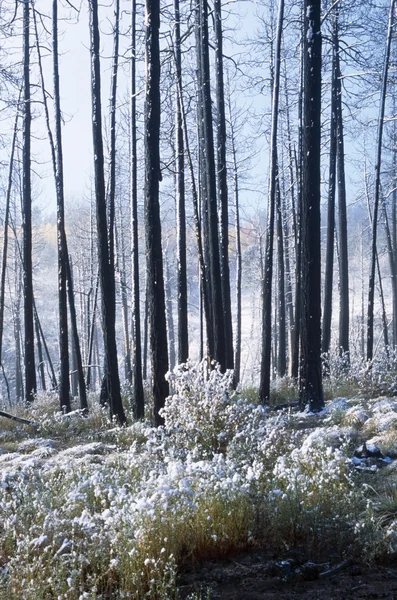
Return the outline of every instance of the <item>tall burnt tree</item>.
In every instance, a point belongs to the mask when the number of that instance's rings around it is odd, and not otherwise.
[[[275,213],[277,181],[278,177],[277,150],[277,140],[280,86],[281,52],[281,45],[284,14],[284,0],[280,0],[277,21],[276,46],[274,60],[274,70],[272,96],[271,130],[270,139],[270,173],[268,199],[267,229],[266,234],[264,267],[263,288],[262,331],[262,346],[259,399],[263,403],[269,402],[270,396],[272,327],[271,328],[272,305],[273,256]]]
[[[367,321],[367,344],[366,355],[367,361],[372,361],[373,357],[374,333],[374,304],[375,282],[375,273],[377,257],[377,226],[379,207],[381,175],[382,145],[387,86],[393,28],[395,5],[395,0],[391,0],[390,5],[386,48],[383,68],[381,96],[379,109],[378,126],[377,145],[375,169],[375,185],[374,200],[372,222],[372,232],[370,266],[368,290]]]
[[[212,340],[209,340],[208,346],[211,353],[210,357],[219,363],[222,370],[226,370],[225,327],[225,323],[222,300],[222,292],[220,272],[220,256],[217,206],[216,173],[212,113],[208,28],[208,5],[207,0],[198,0],[196,14],[197,24],[198,82],[200,113],[199,143],[201,147],[202,164],[200,166],[202,179],[205,183],[202,188],[204,246],[209,300],[208,306],[211,311],[211,318],[206,317],[207,329],[207,336],[212,335]],[[209,320],[212,330],[208,331]]]
[[[336,164],[337,142],[337,111],[336,62],[336,44],[333,38],[333,43],[331,97],[331,116],[330,127],[329,168],[327,222],[326,260],[325,269],[324,296],[322,335],[322,352],[326,354],[330,351],[333,287],[334,261],[335,237],[335,220]],[[329,370],[326,364],[324,367],[326,373]]]
[[[100,71],[100,42],[98,16],[98,0],[89,0],[90,28],[92,115],[93,147],[94,153],[94,172],[98,244],[98,259],[100,275],[102,310],[102,319],[105,355],[105,369],[103,390],[105,399],[109,406],[111,417],[115,417],[122,425],[126,420],[121,398],[117,356],[117,349],[115,333],[115,291],[114,264],[110,262],[111,250],[109,246],[104,169],[104,158],[102,132],[102,123]]]
[[[64,205],[64,188],[62,142],[60,95],[59,72],[58,33],[58,0],[53,0],[52,11],[53,76],[54,96],[55,134],[55,177],[57,204],[57,236],[58,258],[58,294],[59,316],[59,341],[60,363],[59,386],[59,398],[61,410],[69,413],[71,409],[70,395],[68,323],[67,302],[67,265],[68,257],[66,245]]]
[[[228,194],[226,155],[226,124],[224,90],[223,55],[223,41],[221,0],[214,0],[215,51],[215,58],[216,70],[215,74],[216,86],[216,107],[217,151],[217,177],[218,201],[220,220],[220,268],[223,312],[224,316],[225,356],[225,366],[228,370],[234,367],[233,347],[233,339],[230,282],[229,255],[228,249],[229,241]]]
[[[138,207],[137,184],[137,131],[136,98],[136,0],[132,0],[131,7],[131,46],[132,50],[131,63],[131,99],[130,108],[131,130],[130,187],[131,222],[132,256],[132,333],[133,337],[132,352],[132,380],[134,399],[134,409],[136,418],[141,420],[144,416],[144,399],[142,365],[141,323],[140,314],[139,256],[138,239]]]
[[[181,105],[179,101],[179,89],[182,89],[181,35],[180,30],[180,13],[179,0],[174,0],[174,52],[176,92],[175,127],[175,164],[177,231],[177,290],[178,312],[178,363],[185,363],[189,357],[188,334],[188,308],[187,285],[186,242],[185,185],[185,178],[183,128]]]
[[[159,197],[159,183],[161,179],[159,139],[160,127],[160,59],[159,38],[160,16],[160,0],[145,0],[145,60],[146,64],[145,99],[145,130],[144,134],[145,150],[145,216],[148,299],[149,311],[150,345],[152,368],[152,375],[155,425],[161,425],[163,420],[159,413],[164,404],[169,392],[169,386],[165,376],[168,370],[168,358],[163,267]]]
[[[322,382],[321,347],[321,290],[320,227],[320,201],[321,109],[321,0],[305,0],[304,9],[304,72],[303,125],[303,178],[301,216],[301,245],[302,259],[301,263],[302,283],[301,359],[300,380],[300,405],[302,409],[307,407],[312,411],[320,411],[324,405]]]
[[[342,83],[340,61],[339,30],[339,6],[337,2],[333,7],[334,15],[334,26],[333,42],[335,46],[335,75],[334,84],[336,88],[337,141],[337,178],[338,200],[338,221],[339,243],[339,342],[339,352],[344,355],[346,361],[349,361],[349,279],[348,246],[347,215],[345,166],[344,145],[344,130],[342,106]]]
[[[24,307],[24,326],[25,338],[24,342],[25,354],[25,397],[27,402],[31,402],[36,392],[36,377],[34,347],[33,289],[32,258],[32,208],[31,185],[31,101],[30,78],[30,1],[25,1],[23,7],[23,137],[22,160],[22,218],[23,240],[23,285]]]

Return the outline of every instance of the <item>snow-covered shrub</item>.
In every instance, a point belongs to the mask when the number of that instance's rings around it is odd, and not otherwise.
[[[225,453],[230,442],[237,436],[242,436],[246,428],[260,427],[267,413],[263,407],[254,405],[243,399],[237,399],[232,387],[233,371],[228,371],[223,375],[218,365],[208,371],[205,361],[197,364],[189,363],[179,366],[168,376],[173,392],[167,400],[161,413],[165,421],[165,430],[172,439],[173,446],[183,451],[190,451],[195,458],[203,458],[210,457],[215,453]]]

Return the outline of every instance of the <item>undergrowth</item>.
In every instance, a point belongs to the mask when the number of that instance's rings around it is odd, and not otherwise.
[[[204,363],[178,366],[170,376],[172,392],[163,410],[165,425],[155,430],[148,420],[120,428],[109,422],[106,411],[94,406],[87,418],[77,411],[67,416],[57,411],[56,398],[50,394],[38,397],[31,409],[20,412],[41,424],[38,433],[17,427],[16,453],[0,456],[0,596],[2,600],[94,599],[177,600],[177,574],[184,564],[207,558],[220,558],[245,549],[266,545],[278,553],[297,546],[306,548],[307,558],[315,558],[330,547],[341,556],[366,553],[372,557],[397,547],[397,530],[395,490],[382,510],[366,488],[357,484],[357,476],[349,465],[347,443],[331,446],[326,436],[310,436],[311,430],[291,428],[293,417],[287,410],[274,412],[232,390],[232,373],[223,374],[216,368],[208,372]],[[0,440],[0,446],[10,441],[14,426],[8,425]],[[293,386],[287,382],[284,388],[294,396]],[[358,416],[350,415],[353,423],[355,418],[364,427]],[[349,416],[344,408],[341,421]]]

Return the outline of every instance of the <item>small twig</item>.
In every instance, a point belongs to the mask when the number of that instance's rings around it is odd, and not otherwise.
[[[330,577],[339,572],[347,567],[352,563],[351,559],[348,559],[343,562],[337,566],[333,568],[323,572],[319,574],[319,578],[325,578]]]
[[[39,424],[36,422],[16,416],[0,410],[0,416],[4,417],[17,422],[33,426],[38,427]]]

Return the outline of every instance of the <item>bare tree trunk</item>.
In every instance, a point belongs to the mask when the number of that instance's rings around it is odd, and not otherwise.
[[[390,52],[392,37],[394,18],[394,12],[395,0],[391,0],[390,7],[387,39],[385,56],[383,69],[381,99],[379,111],[378,126],[377,152],[375,170],[375,181],[374,204],[372,222],[371,261],[370,267],[368,297],[367,316],[367,351],[366,355],[367,361],[372,361],[373,357],[374,333],[374,300],[375,274],[377,239],[377,226],[380,191],[381,164],[383,129],[387,86]]]
[[[226,125],[224,91],[223,58],[223,44],[222,21],[221,0],[214,0],[215,53],[216,75],[216,99],[217,155],[217,182],[220,229],[220,268],[224,322],[225,368],[233,369],[234,358],[233,353],[233,336],[230,287],[229,253],[228,249],[229,243],[228,189],[227,184],[226,143]]]
[[[270,172],[268,206],[268,220],[266,237],[263,290],[262,350],[260,379],[259,398],[262,403],[268,403],[270,398],[271,360],[271,332],[272,294],[273,260],[274,218],[275,213],[276,191],[278,174],[277,153],[277,138],[281,59],[281,44],[284,15],[284,0],[279,0],[279,7],[277,21],[277,26],[272,99],[272,115],[270,149]]]
[[[149,319],[150,325],[150,343],[155,425],[161,425],[164,421],[159,412],[164,405],[169,392],[169,385],[165,377],[168,370],[168,358],[163,267],[159,197],[159,183],[161,178],[159,140],[160,124],[160,53],[159,46],[160,0],[145,0],[146,21],[145,25],[146,37],[145,131],[145,219],[148,286]]]
[[[339,10],[339,6],[337,3],[334,7],[335,16],[334,19],[335,71],[337,128],[337,171],[338,193],[338,213],[340,260],[339,270],[340,278],[340,282],[339,289],[340,293],[339,308],[339,352],[344,355],[345,364],[349,362],[349,276],[348,251],[347,211],[346,204],[346,182],[345,173],[344,138],[343,116],[342,105],[342,93],[339,44],[339,26],[338,22]]]
[[[302,240],[302,311],[301,336],[300,409],[307,407],[313,412],[321,410],[324,405],[322,382],[321,347],[321,255],[320,232],[320,205],[321,189],[320,167],[321,145],[321,48],[322,44],[321,29],[321,0],[305,0],[304,71],[304,116],[302,214],[301,226]]]
[[[144,415],[144,396],[143,385],[141,331],[140,302],[139,263],[138,218],[137,175],[137,143],[136,88],[136,0],[132,0],[131,7],[131,45],[132,49],[131,64],[131,102],[130,106],[131,130],[131,150],[130,183],[131,227],[132,259],[132,334],[133,338],[132,351],[132,379],[135,413],[136,419],[142,419]],[[144,350],[145,372],[144,378],[146,379],[146,361],[147,349]]]
[[[100,95],[101,88],[100,81],[100,48],[98,14],[98,5],[97,0],[89,0],[90,16],[91,55],[92,64],[91,75],[92,97],[92,114],[95,186],[98,241],[98,256],[100,271],[103,327],[106,371],[104,375],[106,382],[106,399],[109,404],[111,418],[115,417],[120,424],[126,423],[126,419],[121,399],[117,357],[117,349],[115,331],[115,296],[114,263],[110,261],[113,253],[109,236],[110,228],[112,222],[110,218],[108,233],[107,221],[106,200],[104,173],[104,159],[102,133],[102,119]]]
[[[234,374],[233,385],[236,388],[240,381],[241,367],[241,345],[242,313],[242,258],[241,243],[240,220],[239,193],[239,181],[236,142],[234,127],[232,117],[231,103],[229,94],[228,100],[228,104],[230,128],[230,136],[233,170],[234,198],[235,218],[236,254],[236,320],[235,339],[234,362]]]
[[[171,372],[174,368],[176,363],[175,342],[174,323],[173,317],[172,294],[171,278],[168,259],[167,252],[166,252],[164,257],[165,261],[165,272],[166,270],[165,279],[166,303],[167,329],[168,335],[169,361],[169,368]]]
[[[278,318],[275,322],[278,326],[279,335],[277,359],[276,363],[277,367],[277,373],[279,377],[284,377],[286,373],[286,316],[285,293],[285,274],[284,251],[284,242],[283,219],[281,203],[281,195],[279,182],[278,178],[276,189],[276,220],[277,242],[277,258],[278,270],[277,277],[278,287],[277,292]]]
[[[55,178],[57,201],[57,235],[58,257],[58,292],[59,314],[59,341],[60,359],[59,392],[60,409],[66,412],[70,412],[71,408],[70,396],[68,323],[67,304],[67,268],[68,254],[65,246],[66,238],[65,230],[63,164],[61,122],[58,44],[58,0],[53,0],[52,7],[52,27],[53,61],[54,104],[55,126],[55,165]]]
[[[184,150],[182,109],[179,100],[179,95],[182,88],[181,41],[180,36],[180,17],[179,0],[174,0],[174,48],[175,70],[176,96],[175,125],[175,141],[176,169],[175,167],[176,187],[177,241],[177,272],[178,278],[177,282],[178,322],[178,363],[185,363],[189,356],[188,333],[188,312],[187,279],[186,252],[186,226],[185,203],[185,179]]]
[[[326,259],[324,289],[323,322],[322,327],[322,352],[327,355],[330,349],[333,289],[334,257],[335,231],[335,195],[336,187],[335,183],[336,171],[337,139],[337,94],[336,79],[337,75],[336,66],[336,51],[335,40],[333,40],[332,78],[331,93],[331,114],[330,137],[329,160],[329,181],[327,217],[327,228]],[[325,376],[329,374],[329,364],[326,356],[323,368]]]
[[[209,257],[205,260],[208,265],[209,293],[210,298],[209,307],[212,312],[212,335],[213,359],[220,364],[222,370],[226,369],[225,324],[222,301],[222,290],[220,272],[220,258],[218,224],[215,161],[210,84],[209,46],[208,35],[208,7],[207,0],[198,0],[198,15],[199,25],[198,29],[199,71],[199,89],[200,97],[199,101],[202,105],[202,129],[200,139],[204,156],[203,167],[203,177],[206,181],[206,192],[203,198],[204,224],[207,224],[208,231],[204,231],[205,240],[209,245],[203,245]],[[207,336],[209,331],[207,326]]]
[[[46,386],[45,373],[43,355],[42,350],[42,346],[40,336],[40,332],[38,323],[37,312],[35,315],[35,320],[36,342],[37,350],[39,363],[38,364],[38,368],[41,382],[42,390],[46,392]]]
[[[0,364],[2,364],[2,353],[3,337],[4,319],[5,297],[6,271],[7,267],[8,245],[9,220],[10,216],[10,202],[13,178],[14,152],[15,154],[16,141],[18,126],[19,108],[17,108],[10,154],[7,189],[6,196],[6,202],[4,220],[4,234],[2,254],[1,269],[0,296]]]
[[[24,307],[25,355],[25,393],[27,402],[33,401],[36,390],[36,378],[34,348],[33,290],[32,257],[32,209],[31,186],[31,113],[30,78],[30,2],[26,1],[23,7],[23,134],[22,165],[23,172],[22,189],[22,218],[23,240],[23,285]]]

